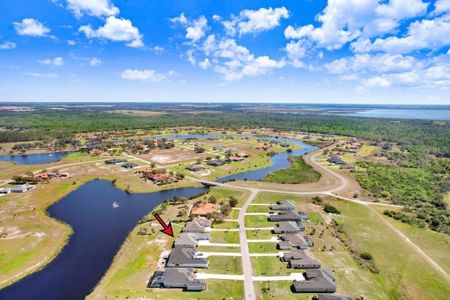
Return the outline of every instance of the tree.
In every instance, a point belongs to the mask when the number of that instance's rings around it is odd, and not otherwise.
[[[340,210],[333,206],[329,204],[325,204],[324,209],[325,212],[328,213],[339,214],[341,213]]]
[[[238,205],[238,200],[232,196],[230,196],[229,203],[231,207],[236,207],[237,203]]]

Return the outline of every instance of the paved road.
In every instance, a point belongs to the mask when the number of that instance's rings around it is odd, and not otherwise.
[[[245,213],[250,205],[257,195],[258,191],[250,188],[251,193],[241,209],[238,217],[239,223],[239,227],[240,245],[242,256],[242,264],[244,280],[244,284],[245,300],[256,300],[256,295],[252,275],[252,270],[251,261],[249,253],[249,247],[248,247],[246,231],[245,226]]]

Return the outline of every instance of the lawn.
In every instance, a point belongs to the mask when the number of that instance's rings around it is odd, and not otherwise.
[[[239,232],[235,231],[214,231],[210,233],[211,239],[212,237],[212,242],[217,243],[239,243]]]
[[[238,274],[236,275],[242,274],[242,268],[241,257],[218,256],[209,256],[208,259],[209,266],[208,269],[197,270],[200,272],[218,274]]]
[[[276,224],[276,222],[272,222],[268,221],[268,217],[267,216],[255,215],[248,215],[246,216],[245,217],[245,227],[248,228],[255,228],[274,227]]]
[[[253,203],[266,204],[274,204],[278,202],[279,201],[287,200],[298,201],[302,199],[299,196],[286,194],[274,193],[262,192],[264,193],[258,193],[258,194],[253,202]]]
[[[301,294],[293,293],[291,290],[292,281],[267,281],[265,282],[255,282],[255,287],[257,295],[257,299],[264,300],[282,299],[285,300],[311,300],[312,296],[311,294]]]
[[[262,205],[250,205],[246,212],[253,213],[267,213],[271,211],[270,208],[270,206]]]
[[[315,170],[309,165],[305,163],[304,159],[300,156],[296,157],[288,157],[292,165],[287,169],[281,170],[269,173],[265,180],[265,181],[286,184],[295,184],[315,182],[319,180],[321,176],[321,174]]]
[[[274,236],[270,230],[248,230],[246,231],[247,235],[247,239],[269,239],[273,237]]]
[[[260,243],[255,242],[252,242],[248,243],[250,253],[277,253],[280,251],[276,249],[276,247],[277,243],[268,242]]]
[[[301,271],[289,269],[286,264],[281,261],[279,257],[251,257],[251,259],[253,270],[253,276],[277,276],[288,275],[293,272],[301,272]]]

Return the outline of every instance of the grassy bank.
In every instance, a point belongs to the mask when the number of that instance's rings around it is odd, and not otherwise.
[[[289,157],[291,165],[288,169],[281,170],[269,173],[265,180],[271,182],[287,184],[295,184],[315,182],[319,180],[322,175],[306,163],[302,157],[298,156],[299,157]]]

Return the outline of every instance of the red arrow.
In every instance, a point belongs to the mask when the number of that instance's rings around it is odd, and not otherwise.
[[[160,223],[163,228],[164,229],[160,230],[162,232],[172,237],[174,236],[173,233],[171,222],[169,222],[168,226],[162,219],[159,215],[160,214],[154,214],[154,216],[159,223]]]

